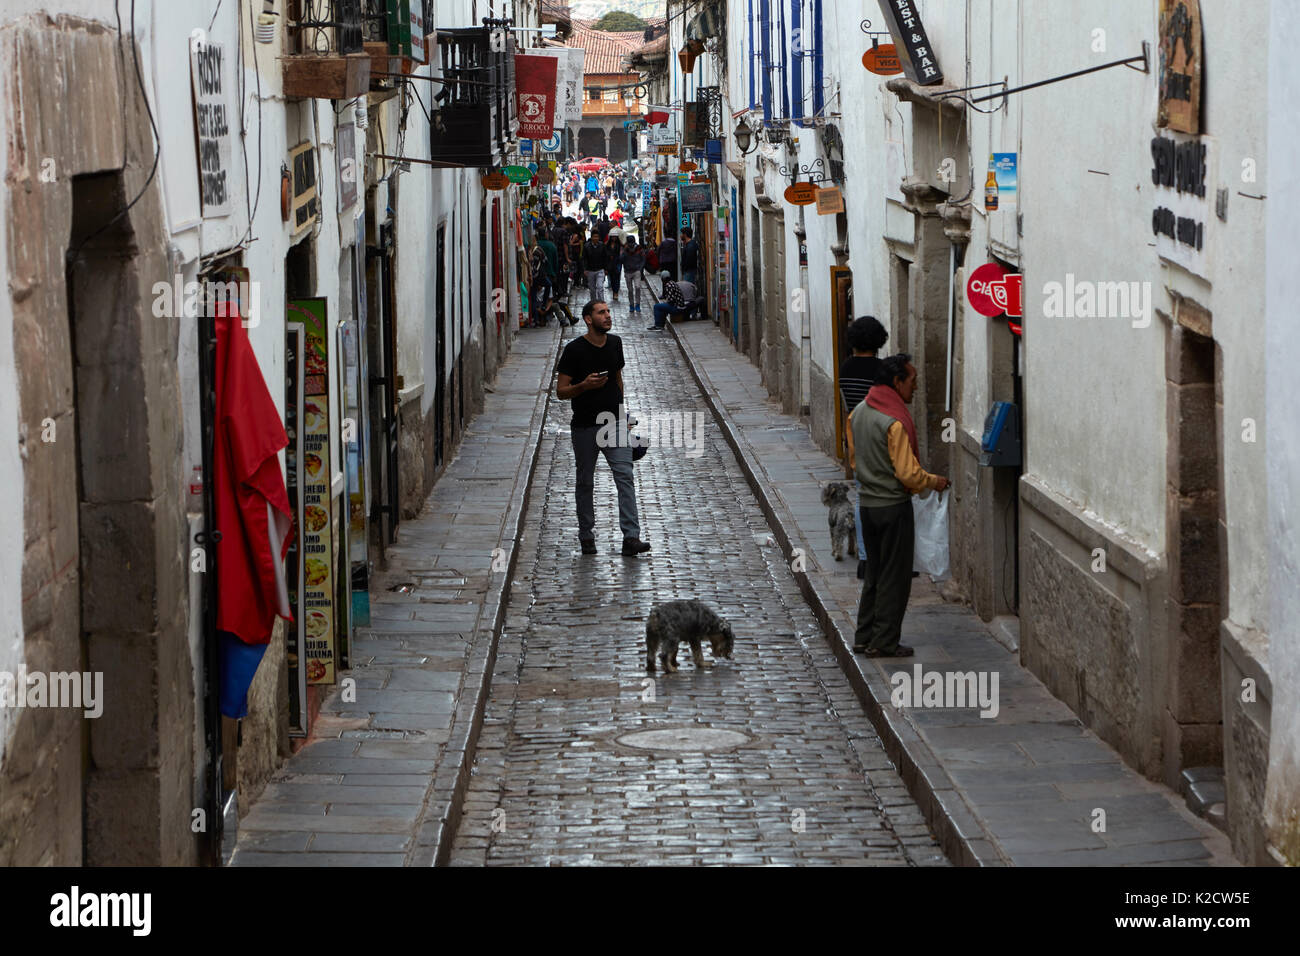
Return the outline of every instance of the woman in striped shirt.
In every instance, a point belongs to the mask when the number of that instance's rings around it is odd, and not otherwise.
[[[846,466],[846,477],[853,478],[855,455],[852,430],[848,423],[848,417],[866,395],[872,386],[882,381],[882,360],[876,356],[888,340],[888,333],[876,318],[868,315],[857,318],[848,327],[847,334],[852,353],[842,364],[839,371],[839,386],[843,407],[848,455]],[[861,520],[855,520],[859,560],[858,577],[863,578],[866,552]]]

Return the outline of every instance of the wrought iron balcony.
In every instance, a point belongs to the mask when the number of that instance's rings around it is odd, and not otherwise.
[[[441,79],[441,88],[435,95],[432,134],[432,159],[450,165],[470,167],[502,166],[510,142],[515,115],[514,96],[514,63],[515,43],[510,28],[512,21],[485,19],[484,26],[441,30],[437,34],[437,51],[432,60],[433,74]]]
[[[286,27],[288,47],[283,62],[283,93],[288,98],[350,99],[367,91],[369,85],[370,59],[363,52],[362,0],[290,0]]]

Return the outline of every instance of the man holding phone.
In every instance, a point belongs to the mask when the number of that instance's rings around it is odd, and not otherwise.
[[[576,496],[580,542],[583,554],[595,554],[594,472],[598,456],[602,451],[613,473],[619,499],[619,520],[623,536],[622,555],[633,556],[649,551],[651,546],[640,539],[640,529],[633,482],[633,449],[627,446],[603,446],[598,443],[599,417],[604,411],[618,417],[624,402],[622,369],[625,365],[621,338],[611,334],[612,316],[608,303],[594,298],[582,308],[582,317],[588,328],[584,335],[571,341],[563,350],[558,365],[557,398],[572,401],[571,436],[577,468]]]

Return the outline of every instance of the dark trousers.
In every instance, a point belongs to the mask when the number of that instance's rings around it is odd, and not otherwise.
[[[859,507],[859,519],[862,523],[867,563],[859,607],[855,635],[855,645],[889,653],[897,649],[900,642],[902,624],[910,594],[914,556],[914,520],[911,499],[886,507]]]

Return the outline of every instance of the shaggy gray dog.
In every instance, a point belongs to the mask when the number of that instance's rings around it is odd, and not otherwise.
[[[663,665],[666,674],[677,670],[676,657],[679,643],[686,642],[690,645],[695,666],[700,669],[706,667],[701,648],[701,639],[708,638],[714,659],[731,658],[734,644],[733,632],[728,622],[697,599],[666,602],[652,609],[647,619],[646,631],[647,651],[647,672],[654,673],[656,654]]]
[[[855,509],[850,499],[851,486],[844,482],[835,482],[826,486],[821,493],[821,500],[829,509],[828,521],[830,529],[832,557],[837,561],[842,560],[846,549],[849,554],[856,557],[856,540]]]

